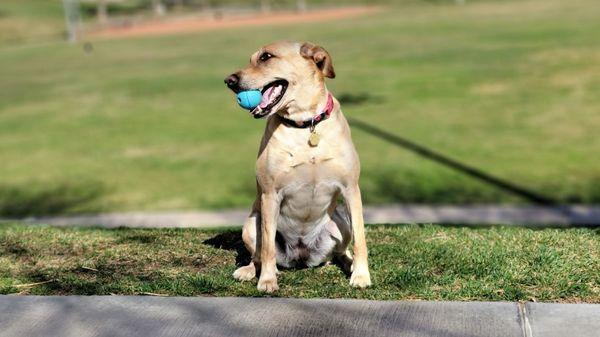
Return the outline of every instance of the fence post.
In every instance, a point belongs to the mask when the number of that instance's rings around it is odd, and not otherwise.
[[[307,5],[306,0],[297,0],[296,3],[296,7],[299,12],[303,12],[307,11]]]
[[[166,10],[165,6],[162,2],[162,0],[153,0],[152,3],[153,10],[155,15],[158,16],[163,16],[166,14]]]
[[[108,15],[107,0],[97,0],[97,18],[100,23],[103,24],[107,23],[108,19]]]
[[[77,42],[79,33],[80,20],[79,5],[78,0],[63,0],[63,5],[65,13],[65,19],[67,31],[67,40],[71,43]]]

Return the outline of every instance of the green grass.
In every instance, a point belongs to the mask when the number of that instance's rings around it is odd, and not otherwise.
[[[334,265],[302,270],[283,270],[279,277],[280,291],[274,296],[341,298],[448,300],[600,302],[600,232],[596,229],[531,229],[515,227],[470,228],[428,225],[367,226],[371,270],[374,286],[363,291],[351,288],[347,277]],[[244,250],[239,230],[155,229],[62,229],[40,226],[4,225],[0,227],[0,293],[7,294],[63,295],[152,294],[187,296],[262,296],[256,289],[256,280],[242,283],[235,281],[231,275],[238,264],[247,262],[248,257]]]
[[[246,63],[250,53],[265,42],[281,39],[310,40],[324,45],[332,54],[338,77],[327,84],[336,97],[345,98],[344,112],[493,174],[565,202],[600,203],[600,137],[596,137],[600,124],[600,44],[596,32],[600,30],[600,2],[593,0],[536,0],[470,3],[466,6],[415,4],[393,6],[376,15],[324,24],[300,24],[109,41],[93,41],[93,51],[87,54],[81,46],[62,43],[0,48],[0,215],[18,215],[126,210],[155,210],[249,206],[254,197],[254,159],[265,121],[255,121],[236,106],[233,95],[221,84],[224,76]],[[367,203],[406,202],[524,202],[518,198],[504,193],[386,143],[355,129],[352,135],[361,157],[363,197]]]
[[[13,45],[21,43],[52,41],[58,41],[65,33],[62,0],[3,0],[0,4],[0,46],[7,45]]]

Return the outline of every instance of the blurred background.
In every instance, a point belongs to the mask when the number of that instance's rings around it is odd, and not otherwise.
[[[255,120],[237,106],[233,95],[223,84],[223,77],[247,63],[250,54],[263,44],[276,40],[312,41],[325,47],[332,55],[337,75],[327,86],[341,102],[345,115],[402,139],[403,147],[356,124],[352,135],[361,157],[363,198],[366,204],[412,203],[441,204],[536,203],[524,190],[551,203],[600,204],[600,2],[596,0],[413,0],[345,1],[323,0],[284,1],[254,0],[1,0],[0,5],[0,217],[119,211],[208,209],[249,207],[255,195],[254,162],[265,121]],[[425,155],[428,151],[452,160],[458,167]],[[513,188],[500,187],[495,179]]]

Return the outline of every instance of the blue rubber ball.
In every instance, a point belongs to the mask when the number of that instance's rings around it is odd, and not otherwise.
[[[240,106],[245,109],[249,110],[253,109],[259,105],[262,99],[262,93],[258,90],[250,90],[246,91],[242,91],[237,94],[237,101]]]

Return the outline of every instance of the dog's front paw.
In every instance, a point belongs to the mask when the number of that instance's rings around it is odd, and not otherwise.
[[[369,272],[357,273],[359,272],[353,272],[350,279],[350,284],[351,286],[361,288],[365,288],[371,285],[370,275]]]
[[[273,278],[260,278],[258,282],[257,289],[260,291],[266,292],[268,293],[272,293],[278,290],[277,280],[274,276]]]
[[[236,279],[240,281],[247,281],[251,280],[255,277],[256,273],[256,269],[253,263],[239,268],[234,271],[233,276]]]

